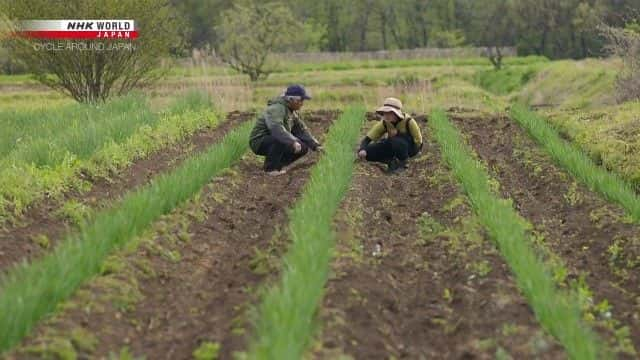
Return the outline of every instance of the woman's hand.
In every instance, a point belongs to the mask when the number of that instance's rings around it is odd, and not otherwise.
[[[387,134],[389,138],[396,136],[398,134],[398,130],[395,127],[393,122],[385,118],[384,120],[385,122],[385,127],[387,131]]]
[[[367,154],[366,150],[363,149],[359,151],[358,154],[357,154],[360,159],[362,159],[366,158]]]

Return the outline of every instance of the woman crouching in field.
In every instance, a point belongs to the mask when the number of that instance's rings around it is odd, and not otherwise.
[[[377,109],[376,113],[381,116],[381,120],[372,127],[362,141],[358,153],[359,158],[374,162],[379,162],[387,164],[387,173],[394,173],[403,171],[407,166],[407,160],[412,157],[416,156],[422,148],[423,142],[421,131],[415,119],[402,111],[402,105],[401,101],[395,98],[387,98],[384,102],[383,106]]]

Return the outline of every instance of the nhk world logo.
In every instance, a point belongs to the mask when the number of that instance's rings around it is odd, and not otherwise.
[[[20,22],[19,30],[19,34],[28,38],[43,39],[89,40],[94,39],[136,39],[139,35],[133,20],[25,20]]]

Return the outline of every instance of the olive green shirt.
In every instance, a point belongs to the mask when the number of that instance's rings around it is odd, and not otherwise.
[[[284,97],[279,97],[269,101],[266,110],[257,118],[256,123],[250,135],[249,145],[253,151],[257,152],[265,136],[272,136],[281,142],[292,146],[294,142],[301,141],[314,150],[321,144],[309,133],[306,125],[297,111],[291,111],[288,106],[287,101]]]

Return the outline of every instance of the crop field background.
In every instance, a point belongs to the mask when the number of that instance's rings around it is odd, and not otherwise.
[[[97,106],[79,104],[35,82],[27,75],[0,75],[0,356],[9,359],[231,359],[513,358],[572,359],[638,358],[640,341],[640,101],[617,102],[613,93],[620,59],[553,60],[532,56],[506,58],[502,70],[494,70],[486,58],[467,57],[400,60],[282,61],[270,77],[255,84],[229,67],[196,62],[173,66],[163,81]],[[290,83],[303,83],[314,97],[302,108],[307,125],[326,147],[323,152],[310,154],[282,177],[272,178],[262,173],[261,160],[248,149],[248,135],[257,114]],[[418,120],[426,145],[404,173],[387,176],[378,166],[354,160],[358,142],[376,118],[372,111],[388,96],[398,97]]]

